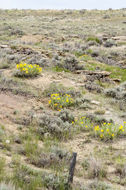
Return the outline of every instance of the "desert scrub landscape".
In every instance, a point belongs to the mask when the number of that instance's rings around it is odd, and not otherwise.
[[[0,10],[0,190],[103,190],[126,190],[126,85],[126,9],[114,10],[110,9],[105,11],[95,10],[64,10],[60,11],[54,10]],[[73,153],[77,153],[73,184],[69,180],[69,172]]]

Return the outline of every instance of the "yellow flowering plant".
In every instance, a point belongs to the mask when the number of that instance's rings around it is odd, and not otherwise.
[[[76,130],[79,131],[89,132],[90,135],[92,136],[92,135],[100,139],[100,140],[104,140],[104,141],[108,140],[112,140],[117,137],[126,135],[126,122],[123,123],[123,125],[119,125],[112,123],[104,123],[100,125],[95,125],[94,127],[94,125],[89,118],[85,117],[81,117],[77,118],[76,120],[76,117],[72,123],[75,128],[76,126]]]
[[[39,75],[42,71],[42,69],[39,65],[33,64],[35,65],[24,63],[26,62],[19,62],[21,63],[17,64],[16,69],[17,67],[17,71],[16,75],[22,77],[30,77]]]
[[[49,101],[49,106],[54,110],[58,110],[59,112],[62,108],[67,107],[69,107],[73,105],[74,103],[74,101],[72,97],[70,96],[72,95],[66,94],[65,95],[59,94],[51,94],[51,97]]]
[[[81,117],[77,119],[74,119],[76,120],[71,123],[76,126],[77,126],[77,129],[83,131],[88,131],[92,130],[93,126],[93,125],[90,120],[90,119],[84,116]]]
[[[125,122],[124,125],[119,125],[111,123],[104,123],[100,126],[98,125],[94,127],[94,130],[95,136],[99,137],[101,140],[108,140],[112,139],[111,140],[118,136],[126,134],[126,126]]]

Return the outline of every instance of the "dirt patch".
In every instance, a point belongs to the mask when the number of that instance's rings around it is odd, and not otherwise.
[[[60,73],[52,73],[47,72],[43,73],[40,77],[30,80],[27,80],[27,82],[28,84],[38,88],[39,90],[40,88],[43,92],[46,88],[48,88],[52,82],[59,83],[66,87],[76,87],[78,85],[73,79],[69,79],[67,76],[67,79],[64,75],[63,77],[64,74]]]
[[[26,35],[22,36],[22,38],[20,40],[21,42],[26,44],[33,43],[40,43],[38,42],[42,41],[42,36],[40,35],[32,36],[34,35]]]
[[[21,96],[14,95],[10,94],[6,95],[8,94],[1,93],[0,96],[0,118],[1,122],[5,121],[9,121],[9,118],[13,117],[17,117],[15,116],[16,112],[20,113],[20,114],[25,112],[26,110],[30,109],[30,108],[32,104],[31,103],[27,103],[29,102]]]

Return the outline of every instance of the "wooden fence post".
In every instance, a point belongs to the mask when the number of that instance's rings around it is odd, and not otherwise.
[[[68,183],[69,184],[73,183],[73,179],[75,167],[76,163],[77,153],[73,152],[72,159],[71,160],[69,172]]]

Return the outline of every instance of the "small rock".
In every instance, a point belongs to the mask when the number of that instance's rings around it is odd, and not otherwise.
[[[7,45],[2,45],[1,43],[0,47],[3,48],[7,48],[9,46]]]
[[[15,139],[15,143],[20,144],[21,144],[21,139],[17,138]]]
[[[99,105],[100,103],[100,102],[93,100],[92,99],[91,104]]]
[[[10,144],[10,140],[6,140],[6,142],[5,140],[6,144]]]
[[[111,79],[115,82],[120,83],[121,81],[121,79],[114,78],[116,79]]]

